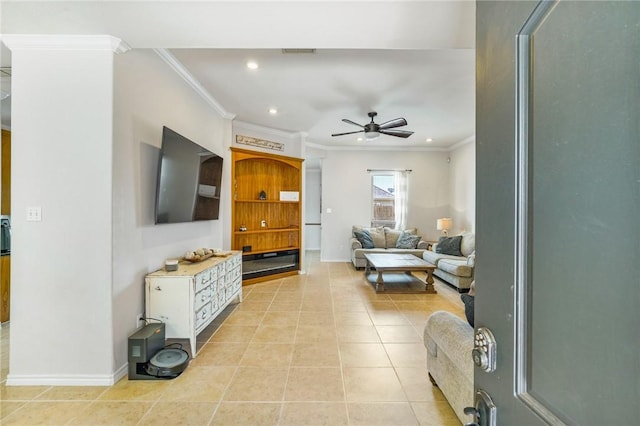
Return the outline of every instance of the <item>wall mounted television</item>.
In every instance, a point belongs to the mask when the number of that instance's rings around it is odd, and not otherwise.
[[[188,222],[206,220],[215,220],[219,218],[221,181],[223,159],[219,156],[165,126],[163,126],[162,143],[158,166],[156,192],[155,219],[156,224]]]

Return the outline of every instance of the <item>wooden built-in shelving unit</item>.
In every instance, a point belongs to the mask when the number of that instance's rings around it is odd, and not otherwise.
[[[243,250],[243,258],[247,259],[252,255],[284,251],[299,250],[301,246],[302,214],[301,210],[302,192],[302,159],[241,149],[232,147],[232,250]],[[299,265],[295,271],[277,272],[260,278],[242,279],[245,284],[272,279],[276,277],[297,274]],[[280,191],[298,192],[298,201],[280,201]],[[266,195],[266,199],[260,199],[261,191]]]

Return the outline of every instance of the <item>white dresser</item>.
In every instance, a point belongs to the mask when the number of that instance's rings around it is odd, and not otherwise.
[[[242,262],[241,251],[232,251],[227,257],[213,257],[198,263],[180,262],[177,271],[168,272],[163,269],[149,274],[145,277],[146,317],[156,319],[165,323],[166,331],[166,338],[189,338],[192,357],[196,357],[196,336],[216,318],[233,300],[242,301]]]

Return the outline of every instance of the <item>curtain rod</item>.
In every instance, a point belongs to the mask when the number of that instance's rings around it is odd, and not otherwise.
[[[412,169],[366,169],[367,172],[397,172],[395,171],[404,172],[412,172]]]

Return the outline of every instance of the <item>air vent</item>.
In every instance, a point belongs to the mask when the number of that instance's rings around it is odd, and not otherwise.
[[[316,50],[315,48],[283,48],[282,51],[283,54],[313,54],[317,51]]]

